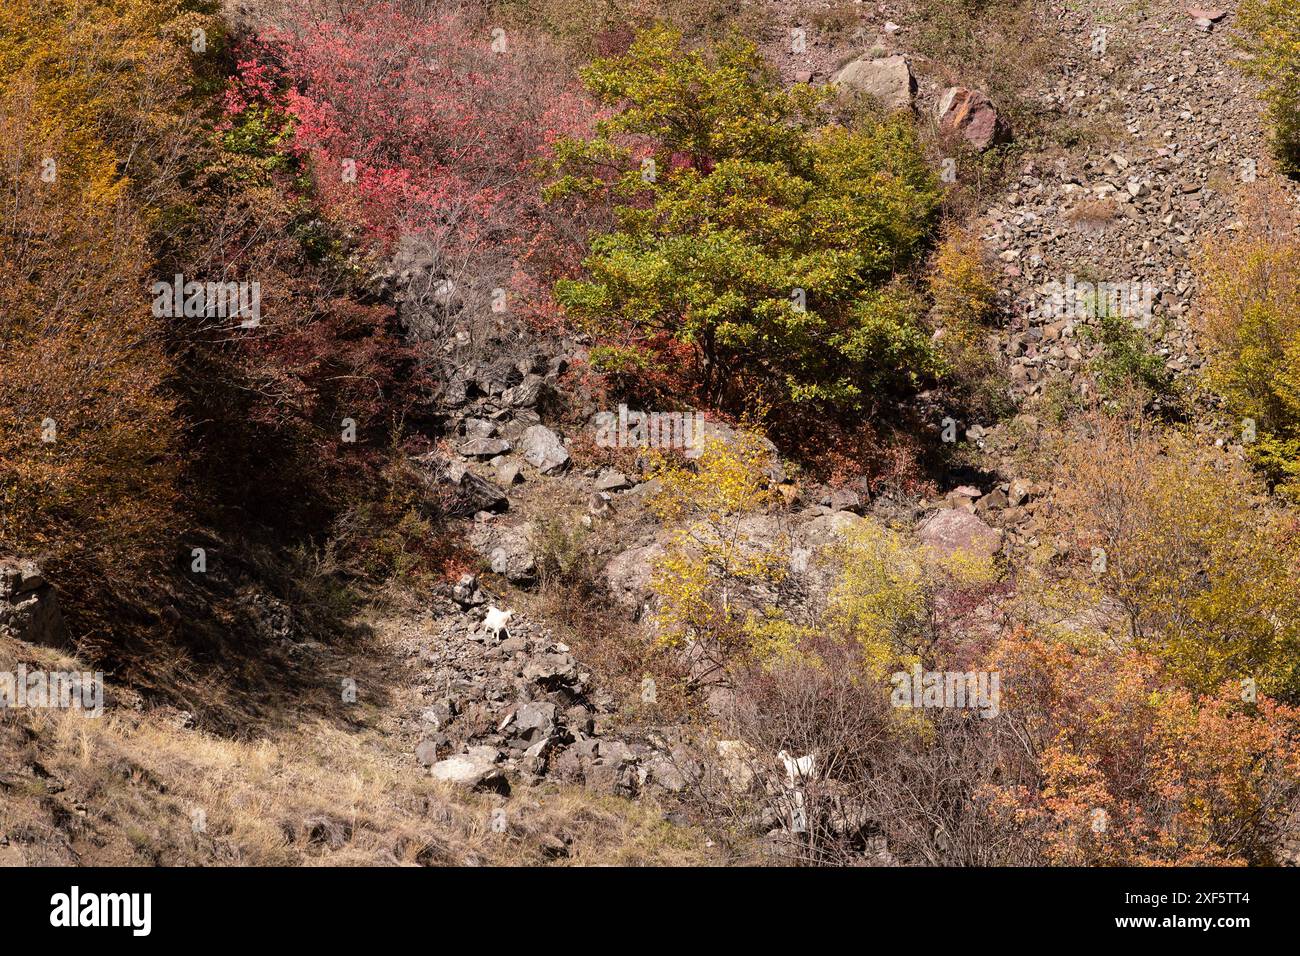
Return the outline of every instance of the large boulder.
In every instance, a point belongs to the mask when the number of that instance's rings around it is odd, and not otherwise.
[[[462,443],[457,449],[458,453],[466,457],[483,458],[494,458],[509,452],[511,448],[509,443],[501,439],[486,437],[473,437]]]
[[[526,702],[515,711],[514,722],[519,734],[530,743],[537,742],[545,738],[549,738],[556,728],[556,705],[547,701]]]
[[[508,510],[509,504],[507,494],[500,486],[471,472],[465,463],[457,461],[449,461],[433,452],[411,459],[414,475],[431,491],[440,486],[447,494],[439,496],[447,513],[459,517],[466,517],[481,512],[496,512]]]
[[[966,143],[976,150],[982,152],[999,143],[1006,142],[1010,137],[1010,127],[983,92],[963,87],[951,87],[944,91],[936,107],[936,114],[940,131],[945,134],[962,136]]]
[[[842,540],[854,530],[866,523],[867,519],[855,513],[847,511],[837,511],[816,516],[802,525],[798,530],[798,540],[806,547],[813,550],[829,547]]]
[[[15,558],[0,558],[0,634],[30,643],[58,649],[69,649],[69,643],[55,593],[44,577],[40,569],[33,561]]]
[[[547,427],[539,424],[529,427],[523,434],[519,443],[519,448],[525,460],[544,474],[554,474],[562,470],[569,462],[569,454],[558,435]]]
[[[918,530],[920,541],[942,557],[951,557],[960,553],[970,557],[991,559],[1001,550],[1003,535],[1001,531],[990,526],[974,514],[961,509],[949,508],[940,510],[922,522]]]
[[[475,367],[474,382],[482,394],[490,396],[503,396],[508,390],[522,383],[523,374],[507,356]]]
[[[523,675],[524,680],[551,691],[574,685],[580,680],[577,665],[571,655],[561,650],[535,656],[524,667]]]
[[[509,535],[488,553],[491,570],[495,573],[503,576],[512,583],[523,585],[531,584],[535,579],[537,570],[536,561],[527,538],[516,535]]]
[[[528,373],[520,384],[506,389],[502,395],[502,399],[505,404],[515,407],[535,407],[543,397],[549,387],[542,376],[534,373]]]
[[[509,506],[508,496],[502,488],[490,480],[481,477],[466,469],[460,475],[459,481],[455,485],[455,491],[452,502],[448,506],[448,512],[460,516],[467,516],[484,511],[493,512],[506,511]]]
[[[843,67],[833,78],[833,86],[875,99],[888,112],[910,109],[917,85],[906,58],[900,54],[877,59],[864,55]]]
[[[535,579],[537,571],[536,559],[532,549],[532,527],[527,523],[515,526],[506,526],[490,520],[484,521],[476,521],[468,536],[469,543],[477,552],[488,559],[492,572],[503,576],[513,583],[523,585],[531,584]]]
[[[685,457],[692,460],[698,459],[711,442],[720,442],[729,446],[735,446],[741,439],[741,431],[723,422],[715,421],[706,421],[694,440],[685,452]],[[768,459],[763,471],[772,484],[781,484],[787,479],[776,445],[764,436],[758,434],[759,442]]]
[[[667,553],[663,546],[657,543],[628,549],[612,558],[606,566],[604,573],[610,594],[617,602],[628,608],[639,608],[648,595],[655,563]]]
[[[729,787],[736,793],[747,793],[754,785],[756,776],[754,770],[756,754],[751,746],[740,740],[718,740],[716,744],[718,759],[718,768]]]
[[[488,746],[473,746],[464,754],[456,755],[434,763],[431,768],[431,774],[435,779],[454,785],[471,789],[489,789],[508,792],[509,785],[497,763],[502,753],[496,748]]]

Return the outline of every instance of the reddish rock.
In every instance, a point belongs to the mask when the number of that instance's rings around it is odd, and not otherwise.
[[[941,556],[950,557],[960,552],[973,557],[992,558],[1001,550],[1003,536],[1001,531],[990,526],[974,514],[962,509],[948,508],[937,512],[922,523],[918,530],[919,539]]]
[[[943,93],[936,110],[940,131],[949,134],[960,134],[969,145],[981,152],[998,143],[1006,142],[1010,137],[1010,128],[984,93],[964,87],[951,87]]]

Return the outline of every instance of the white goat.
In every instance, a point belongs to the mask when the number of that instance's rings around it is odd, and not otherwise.
[[[776,757],[783,763],[786,773],[786,780],[790,803],[790,831],[794,833],[807,833],[807,813],[805,807],[805,794],[800,784],[814,775],[816,760],[814,753],[797,758],[793,758],[784,750],[780,750]]]
[[[794,789],[799,781],[810,778],[815,774],[816,755],[810,754],[797,758],[793,758],[784,750],[780,750],[777,755],[778,760],[783,764],[786,771],[788,787]]]
[[[494,606],[489,606],[484,622],[486,632],[492,635],[493,639],[499,641],[501,632],[505,629],[509,633],[507,627],[513,616],[513,611],[502,610]]]

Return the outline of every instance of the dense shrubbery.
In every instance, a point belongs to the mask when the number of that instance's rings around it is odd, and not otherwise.
[[[971,420],[995,420],[1009,409],[1005,371],[989,339],[1000,308],[992,270],[978,237],[967,231],[954,229],[949,231],[930,262],[927,278],[932,305],[931,310],[932,323],[941,329],[941,348],[945,363],[946,385],[954,401]]]
[[[1242,420],[1242,438],[1247,442],[1248,452],[1277,490],[1291,497],[1300,497],[1300,245],[1286,239],[1248,238],[1220,247],[1204,258],[1205,301],[1200,328],[1207,344],[1208,366],[1208,385],[1223,397],[1230,411]]]
[[[1128,623],[1128,637],[1161,661],[1188,688],[1209,695],[1226,682],[1252,681],[1258,691],[1292,703],[1300,702],[1300,595],[1290,583],[1300,568],[1300,548],[1295,535],[1295,517],[1271,504],[1241,467],[1179,433],[1157,435],[1149,424],[1096,415],[1060,453],[1064,526],[1073,532],[1082,548],[1081,564],[1088,587],[1118,603]]]
[[[1185,440],[1159,438],[1110,416],[1098,416],[1063,454],[1062,530],[1078,542],[1084,560],[1053,565],[1044,588],[1023,577],[1021,600],[987,563],[960,557],[942,560],[875,521],[851,520],[839,543],[823,552],[821,599],[791,615],[792,602],[770,599],[774,588],[789,587],[789,542],[771,536],[774,502],[763,474],[769,463],[756,444],[712,445],[696,470],[669,469],[662,512],[679,530],[655,580],[661,633],[714,664],[732,688],[725,729],[765,754],[783,748],[817,755],[821,776],[804,788],[809,830],[788,847],[799,860],[824,863],[859,858],[867,819],[897,857],[939,865],[1209,865],[1274,863],[1277,839],[1300,787],[1300,713],[1294,707],[1300,610],[1288,586],[1299,558],[1287,519],[1264,508],[1242,476],[1214,468]],[[996,720],[946,708],[918,710],[891,706],[891,675],[918,665],[927,671],[998,672],[1000,695]],[[780,819],[791,810],[780,788],[759,798]],[[718,813],[743,814],[725,795],[712,795]],[[1068,623],[1048,624],[1057,601]],[[1106,563],[1097,566],[1092,547],[1104,548]]]
[[[401,420],[428,387],[419,369],[419,355],[397,336],[392,309],[374,301],[361,287],[346,229],[322,215],[311,171],[297,142],[284,76],[246,55],[228,84],[209,144],[190,156],[196,170],[186,205],[176,213],[158,252],[161,273],[239,278],[260,283],[263,317],[257,329],[235,329],[176,316],[170,334],[185,373],[182,390],[205,455],[203,490],[213,504],[283,529],[316,529],[364,495],[382,498],[384,464],[401,440]],[[350,420],[355,441],[343,440]]]
[[[1086,326],[1082,332],[1083,339],[1099,346],[1098,353],[1090,365],[1102,395],[1111,397],[1132,392],[1144,400],[1166,395],[1172,387],[1172,376],[1163,357],[1153,349],[1151,335],[1143,328],[1136,326],[1130,317],[1110,312],[1100,315],[1097,326]]]
[[[1261,697],[1258,702],[1245,702],[1235,681],[1199,695],[1184,688],[1150,656],[1100,644],[1087,649],[1020,631],[1003,640],[988,660],[1002,672],[1004,714],[1015,728],[1000,746],[999,771],[973,789],[974,806],[1014,834],[1001,845],[1011,860],[1034,865],[1265,865],[1276,863],[1275,850],[1300,786],[1300,711]]]
[[[334,220],[357,232],[369,247],[388,252],[401,237],[415,237],[470,310],[489,311],[495,289],[507,290],[510,311],[546,312],[535,283],[575,255],[561,225],[541,203],[532,166],[558,135],[582,133],[588,124],[589,103],[569,89],[576,84],[542,38],[497,30],[470,14],[436,15],[407,12],[399,2],[372,4],[330,21],[301,16],[293,28],[267,38],[244,72],[255,80],[267,73],[284,94],[284,107],[293,124],[286,143],[312,172],[318,199]]]
[[[735,675],[738,699],[729,728],[762,754],[781,748],[815,754],[830,782],[815,779],[804,788],[809,831],[785,847],[793,858],[810,863],[859,863],[865,842],[881,837],[895,858],[907,862],[955,866],[1269,865],[1277,862],[1276,847],[1300,787],[1300,711],[1270,700],[1245,705],[1233,687],[1199,698],[1176,684],[1152,658],[1127,650],[1074,647],[1026,630],[1017,629],[968,666],[1001,674],[1000,714],[993,720],[955,709],[903,710],[890,706],[889,685],[864,679],[855,667],[856,648],[812,634],[802,656],[739,669]],[[791,812],[786,792],[777,788],[766,797],[767,809],[779,819]]]
[[[12,5],[0,30],[0,120],[8,200],[0,245],[0,472],[0,550],[41,557],[64,594],[73,636],[111,647],[156,626],[159,606],[168,602],[166,576],[188,550],[186,529],[218,527],[278,539],[316,533],[365,494],[381,499],[399,419],[421,387],[411,352],[390,334],[391,311],[358,298],[337,232],[317,214],[301,158],[290,142],[282,91],[265,75],[247,72],[234,81],[221,114],[224,29],[209,0],[135,0],[85,5],[45,0]],[[155,314],[151,282],[179,275],[198,282],[255,282],[261,287],[262,325],[241,329],[239,317]],[[345,417],[356,422],[356,442],[344,442]]]
[[[479,313],[497,287],[537,317],[549,316],[551,281],[585,261],[585,275],[553,285],[559,302],[597,339],[590,356],[612,385],[785,420],[802,413],[832,452],[831,477],[857,481],[893,452],[904,492],[918,446],[878,441],[889,404],[937,381],[968,414],[997,417],[1005,396],[986,342],[997,313],[995,282],[974,236],[950,232],[913,288],[935,227],[940,192],[904,119],[829,125],[821,91],[782,88],[748,43],[693,49],[662,26],[634,38],[608,7],[578,2],[595,44],[613,53],[582,72],[594,105],[573,91],[547,46],[508,35],[498,51],[485,23],[393,1],[318,20],[285,3],[278,33],[230,52],[208,0],[12,0],[0,25],[0,150],[6,194],[0,265],[0,549],[47,558],[78,638],[156,625],[164,575],[195,529],[249,552],[292,548],[328,570],[374,579],[460,565],[436,527],[436,481],[407,466],[409,416],[425,396],[424,354],[397,334],[394,314],[361,281],[397,240],[416,236]],[[1300,776],[1300,608],[1296,519],[1225,454],[1115,415],[1096,415],[1060,446],[1051,520],[1059,551],[1013,578],[984,561],[938,558],[897,528],[842,513],[841,537],[794,567],[786,504],[767,442],[752,433],[708,444],[694,461],[659,459],[656,510],[670,532],[653,577],[660,655],[695,680],[702,656],[729,685],[731,731],[761,750],[816,753],[828,793],[808,796],[812,813],[840,813],[840,826],[812,828],[809,859],[834,859],[836,842],[859,853],[864,818],[909,862],[1042,864],[1265,863]],[[1276,490],[1300,489],[1300,260],[1295,245],[1252,239],[1224,248],[1207,268],[1209,384],[1258,431],[1249,451]],[[913,666],[1001,671],[1001,718],[891,708],[889,675]],[[597,536],[567,514],[533,522],[541,585],[577,610],[599,598]],[[150,312],[150,281],[180,273],[191,279],[259,282],[262,324]],[[1260,71],[1274,84],[1281,145],[1294,138],[1295,22],[1289,4],[1249,4]],[[1100,327],[1102,389],[1163,391],[1169,379],[1141,333],[1107,316]],[[541,7],[541,19],[562,33],[564,0]],[[611,653],[631,659],[633,641],[621,634]],[[553,176],[543,204],[538,160]],[[229,541],[252,526],[264,541]]]
[[[183,429],[169,387],[175,367],[166,352],[165,331],[146,298],[152,264],[149,233],[175,172],[173,145],[185,140],[192,115],[188,41],[191,28],[203,25],[216,35],[215,25],[177,0],[140,0],[111,4],[23,0],[7,6],[0,30],[0,147],[6,196],[0,239],[0,501],[0,550],[46,557],[61,583],[78,591],[71,613],[77,630],[108,627],[106,604],[116,596],[126,600],[170,561],[179,514]]]
[[[688,40],[694,41],[736,32],[754,40],[769,33],[774,25],[773,13],[765,4],[742,0],[504,0],[496,6],[501,14],[555,38],[584,57],[605,56],[624,52],[638,30],[659,21],[681,31]]]
[[[599,102],[615,110],[591,139],[559,141],[552,196],[583,194],[592,202],[614,204],[619,225],[593,242],[585,279],[558,283],[557,299],[600,340],[592,359],[600,369],[654,368],[664,363],[663,342],[686,343],[692,355],[682,383],[708,403],[734,409],[763,403],[864,410],[934,379],[942,366],[914,297],[892,280],[919,252],[931,229],[939,192],[906,122],[868,123],[858,130],[822,124],[820,93],[809,88],[781,89],[752,46],[735,40],[708,51],[686,51],[679,35],[664,27],[641,33],[625,56],[595,61],[582,75]]]
[[[990,562],[963,553],[938,559],[900,534],[868,520],[854,523],[826,553],[823,563],[829,580],[814,620],[797,619],[785,609],[794,597],[778,590],[790,574],[790,541],[781,521],[783,497],[772,487],[772,455],[758,435],[742,432],[733,441],[709,440],[693,466],[662,459],[656,475],[663,488],[654,502],[657,513],[674,531],[652,581],[659,605],[657,624],[661,638],[678,645],[689,642],[722,660],[771,661],[797,655],[827,637],[856,648],[854,668],[875,678],[937,652],[952,652],[955,635],[936,625],[936,609],[941,603],[950,611],[970,604],[970,596],[997,589],[997,577]]]
[[[744,432],[733,444],[716,438],[708,440],[693,467],[662,456],[657,463],[657,476],[663,488],[653,504],[659,517],[675,529],[667,553],[655,568],[654,587],[660,598],[659,628],[662,639],[674,644],[692,641],[720,656],[746,651],[751,640],[752,603],[746,600],[746,591],[779,583],[785,571],[777,548],[755,541],[746,528],[746,519],[760,515],[780,498],[771,487],[764,470],[772,464],[769,452],[758,434]]]
[[[1244,68],[1266,82],[1266,94],[1274,124],[1274,148],[1283,169],[1291,175],[1300,175],[1300,8],[1291,0],[1246,0],[1240,11],[1237,24],[1243,29],[1245,46],[1251,57],[1243,63]]]

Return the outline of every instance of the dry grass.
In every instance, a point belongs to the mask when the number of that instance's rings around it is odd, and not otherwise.
[[[457,791],[436,782],[416,764],[407,741],[391,724],[392,712],[407,703],[396,691],[382,709],[359,704],[353,722],[319,719],[273,729],[250,740],[235,740],[186,727],[185,715],[171,708],[145,709],[111,687],[104,716],[95,720],[69,711],[0,710],[0,865],[528,865],[683,865],[719,862],[701,832],[664,822],[663,809],[647,798],[634,802],[565,787],[516,787],[510,797]],[[0,645],[0,669],[79,667],[57,655],[7,641]],[[492,817],[497,809],[505,812],[506,832],[493,832]]]
[[[1067,212],[1067,218],[1076,223],[1087,226],[1098,227],[1107,225],[1114,221],[1117,215],[1117,206],[1113,201],[1100,199],[1081,201]]]

